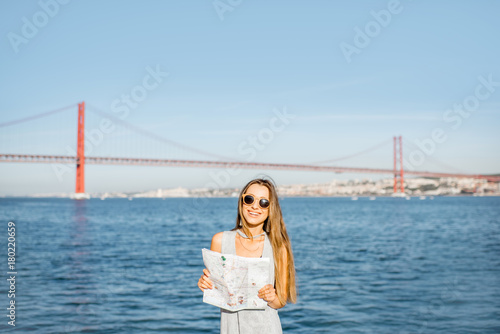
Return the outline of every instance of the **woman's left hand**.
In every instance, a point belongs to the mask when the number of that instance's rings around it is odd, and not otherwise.
[[[258,297],[264,300],[269,303],[275,300],[276,296],[277,298],[275,289],[272,284],[268,284],[261,288],[258,293]]]

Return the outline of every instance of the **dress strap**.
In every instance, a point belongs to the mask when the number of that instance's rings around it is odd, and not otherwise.
[[[223,232],[222,241],[222,245],[221,249],[222,253],[231,254],[236,254],[235,245],[235,240],[236,232],[234,231],[225,231]]]

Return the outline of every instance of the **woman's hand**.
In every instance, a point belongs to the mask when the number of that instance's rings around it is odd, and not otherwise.
[[[269,303],[273,302],[276,298],[277,297],[275,288],[270,284],[268,284],[259,290],[258,297],[264,300]]]
[[[198,287],[203,291],[206,289],[212,289],[213,287],[212,281],[209,279],[210,273],[207,269],[203,269],[203,273],[204,273],[200,278],[198,282]]]

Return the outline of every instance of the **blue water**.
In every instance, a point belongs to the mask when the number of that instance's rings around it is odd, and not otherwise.
[[[281,204],[295,255],[299,295],[298,304],[287,306],[279,312],[285,333],[500,333],[500,198],[438,198],[431,200],[379,198],[373,202],[363,197],[354,202],[348,198],[283,198]],[[236,198],[218,199],[115,199],[79,201],[64,199],[0,199],[0,246],[3,254],[0,290],[1,297],[0,330],[6,332],[14,330],[7,322],[7,221],[14,220],[16,224],[16,331],[39,333],[219,333],[219,309],[202,302],[202,294],[196,285],[202,269],[201,247],[209,248],[212,234],[233,228],[235,222]]]

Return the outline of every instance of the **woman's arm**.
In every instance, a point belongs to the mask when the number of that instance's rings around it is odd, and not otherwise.
[[[198,282],[198,287],[203,291],[206,289],[212,289],[213,285],[212,282],[209,278],[210,274],[208,270],[209,269],[204,269],[203,272]],[[219,232],[213,236],[210,249],[213,251],[221,253],[222,236],[223,232]]]
[[[273,301],[269,302],[268,301],[268,306],[269,306],[274,309],[279,309],[285,306],[287,304],[281,304],[277,296],[277,294]]]
[[[270,283],[259,290],[258,297],[268,302],[268,306],[274,309],[278,309],[283,307],[287,304],[282,304],[279,300],[275,289]]]
[[[285,303],[283,305],[280,301],[277,295],[277,292],[274,287],[270,284],[266,285],[260,290],[258,296],[268,302],[268,306],[272,308],[277,309],[284,307],[286,304],[287,297],[287,293],[286,289],[288,276],[287,275],[287,264],[288,259],[286,247],[283,246],[282,249],[281,254],[283,262],[282,262],[284,266],[284,270],[281,270],[280,281],[282,282],[281,287],[281,295],[284,296]]]

